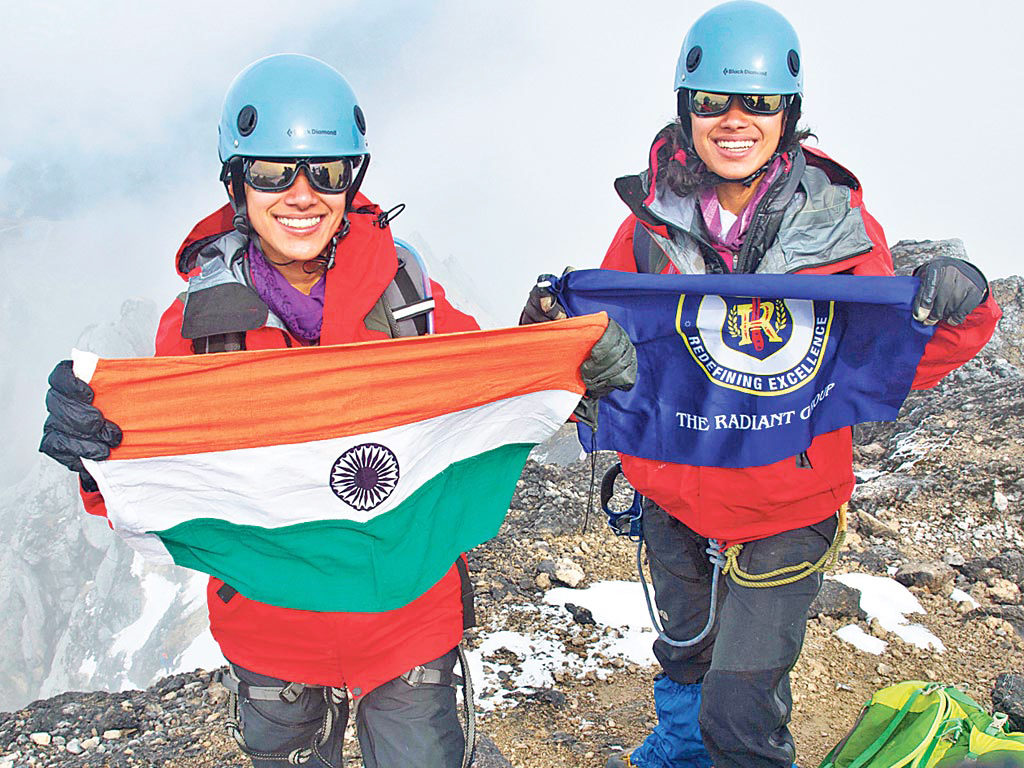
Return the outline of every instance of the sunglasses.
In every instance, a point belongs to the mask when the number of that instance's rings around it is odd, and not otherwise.
[[[280,159],[244,158],[243,165],[245,182],[255,190],[267,192],[279,192],[287,190],[294,182],[300,170],[304,169],[311,187],[318,192],[326,194],[340,194],[351,186],[356,171],[362,163],[363,157],[348,157],[315,159],[299,158]]]
[[[698,117],[707,117],[721,115],[728,111],[734,98],[739,98],[743,109],[750,113],[760,115],[773,115],[783,110],[788,104],[788,96],[779,94],[724,94],[695,90],[689,92],[689,111]]]

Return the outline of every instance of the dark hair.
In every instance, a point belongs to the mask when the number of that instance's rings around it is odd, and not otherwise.
[[[680,117],[676,117],[674,121],[665,126],[655,137],[651,169],[656,168],[655,184],[667,187],[677,195],[684,197],[705,186],[720,182],[719,178],[709,173],[694,149],[692,141],[688,131],[684,131]],[[789,138],[784,134],[780,142],[782,151],[788,151],[795,148],[802,142],[815,135],[808,128],[797,128],[791,132]],[[688,111],[685,119],[689,119]]]

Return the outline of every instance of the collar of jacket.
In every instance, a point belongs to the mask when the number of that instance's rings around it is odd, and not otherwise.
[[[348,215],[350,230],[338,243],[334,267],[328,270],[325,291],[324,316],[320,344],[336,344],[381,338],[381,334],[368,329],[364,321],[395,276],[398,266],[394,243],[387,224],[381,225],[380,209],[359,193]],[[198,222],[187,237],[175,257],[179,275],[190,282],[189,291],[201,290],[215,282],[240,282],[248,284],[247,270],[241,262],[240,249],[243,253],[248,241],[235,231],[231,222],[233,212],[229,204]]]
[[[673,228],[704,240],[704,225],[697,221],[696,193],[681,197],[667,187],[656,186],[655,175],[650,167],[642,173],[618,178],[614,183],[616,191],[634,215],[652,231],[666,237]],[[773,188],[762,198],[761,205],[772,210],[784,210],[800,182],[807,161],[802,147],[796,147],[788,161],[788,167],[773,182]]]
[[[778,177],[760,203],[737,259],[737,272],[789,272],[826,263],[841,262],[872,248],[860,211],[860,186],[855,176],[819,150],[800,146],[793,154],[791,171]],[[719,258],[707,239],[695,195],[680,197],[667,188],[655,188],[653,196],[649,185],[652,174],[649,170],[637,175],[623,177],[615,181],[616,191],[681,273],[688,274],[704,272]]]

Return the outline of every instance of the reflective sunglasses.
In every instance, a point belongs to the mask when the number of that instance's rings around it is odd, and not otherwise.
[[[728,111],[734,98],[739,98],[742,108],[749,113],[760,115],[775,115],[788,105],[788,96],[779,94],[724,94],[695,90],[689,92],[689,109],[691,113],[700,117],[707,117],[721,115]]]
[[[363,157],[358,156],[334,158],[293,158],[283,159],[245,158],[243,162],[245,182],[255,190],[267,192],[279,192],[287,190],[294,182],[300,169],[304,169],[311,187],[318,192],[326,194],[338,194],[344,192],[352,183],[355,172],[362,163]]]

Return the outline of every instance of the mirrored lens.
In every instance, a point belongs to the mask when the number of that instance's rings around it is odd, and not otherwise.
[[[352,176],[352,165],[348,158],[340,158],[326,161],[310,161],[307,166],[310,181],[312,186],[322,192],[331,193],[343,192],[351,184]]]
[[[777,94],[754,94],[754,95],[742,95],[743,105],[748,111],[759,114],[774,114],[780,111],[784,105],[784,96]]]
[[[713,116],[725,113],[729,108],[733,95],[715,93],[703,91],[692,91],[690,101],[690,108],[693,114],[700,116]],[[751,94],[739,96],[745,110],[755,114],[776,114],[786,106],[786,96],[777,94]]]
[[[255,189],[266,191],[280,191],[288,188],[294,180],[298,166],[297,162],[289,162],[261,159],[253,159],[248,162],[246,172],[246,181]]]
[[[325,160],[278,160],[255,158],[248,160],[246,166],[246,181],[255,189],[263,191],[283,191],[290,187],[300,169],[305,169],[310,185],[319,192],[333,194],[342,192],[350,186],[353,178],[353,159],[345,157]]]
[[[720,114],[724,112],[728,109],[731,98],[731,94],[722,94],[703,91],[693,91],[691,94],[690,108],[693,113],[699,116],[708,116]]]

